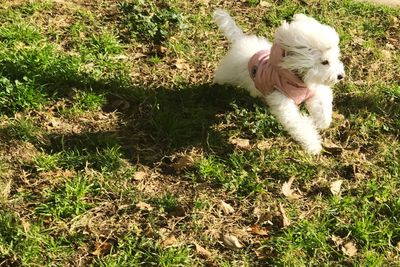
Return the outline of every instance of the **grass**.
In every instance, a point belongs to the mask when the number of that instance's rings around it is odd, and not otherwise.
[[[399,13],[396,9],[351,1],[225,1],[223,7],[229,10],[245,31],[272,37],[275,28],[285,19],[289,19],[296,13],[303,12],[335,27],[340,36],[342,53],[347,75],[345,82],[334,87],[334,123],[323,135],[326,151],[318,157],[309,156],[292,140],[260,101],[253,99],[244,91],[211,84],[214,69],[226,50],[226,43],[211,20],[211,11],[218,7],[211,1],[171,1],[107,0],[94,2],[38,1],[5,1],[0,10],[0,266],[338,266],[398,266],[400,262],[400,205],[399,176],[400,92]],[[290,198],[282,194],[282,185],[293,177],[291,189],[302,198]],[[342,180],[340,191],[333,195],[331,186],[337,180]],[[226,236],[235,236],[239,243],[228,245]]]

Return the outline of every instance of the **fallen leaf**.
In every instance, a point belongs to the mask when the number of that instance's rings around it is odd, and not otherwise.
[[[381,50],[382,54],[385,59],[390,59],[392,56],[390,51],[388,50],[383,50],[385,49]]]
[[[283,206],[280,202],[279,207],[279,209],[282,216],[283,226],[284,227],[289,226],[291,224],[290,220],[287,216]]]
[[[231,205],[227,203],[222,200],[220,200],[220,206],[222,210],[225,214],[229,214],[234,213],[235,210],[234,209]]]
[[[341,186],[343,182],[343,180],[339,180],[332,182],[330,186],[330,190],[332,194],[336,196],[340,194]]]
[[[146,57],[146,55],[142,53],[138,52],[133,56],[133,59],[138,59],[139,58]]]
[[[169,49],[164,46],[160,45],[156,45],[155,47],[157,51],[158,52],[162,54],[165,54],[168,50]]]
[[[176,68],[181,70],[183,69],[187,70],[191,68],[190,67],[188,63],[187,64],[186,60],[182,59],[178,59],[174,62],[176,63],[174,64]]]
[[[266,1],[260,1],[259,4],[260,7],[268,7],[272,6],[272,4]]]
[[[224,245],[231,249],[236,250],[242,248],[243,246],[239,241],[237,237],[233,235],[225,234],[223,235],[222,236],[222,240]]]
[[[257,146],[258,149],[263,151],[271,148],[272,146],[271,142],[266,140],[261,140],[263,141],[258,142],[256,146]]]
[[[343,243],[344,241],[341,237],[333,235],[332,234],[331,239],[334,243],[336,247],[337,246],[341,246]]]
[[[22,218],[21,222],[24,229],[24,232],[27,233],[29,232],[31,224],[30,225],[29,221],[27,221],[23,219]]]
[[[294,193],[294,190],[292,189],[291,188],[293,182],[295,178],[296,177],[291,177],[289,180],[289,181],[283,183],[281,190],[282,194],[288,198],[289,199],[298,199],[302,197],[298,194]]]
[[[59,127],[62,123],[61,121],[53,117],[49,122],[48,125],[50,127]]]
[[[247,231],[253,234],[263,236],[268,236],[268,232],[267,230],[262,228],[258,225],[255,225],[247,229]]]
[[[117,60],[124,60],[128,58],[126,55],[120,54],[119,55],[115,55],[113,58]]]
[[[11,178],[8,182],[1,186],[3,187],[0,192],[0,200],[7,200],[10,193],[12,181]]]
[[[96,242],[96,246],[94,251],[91,254],[95,256],[100,256],[106,254],[111,251],[112,246],[113,245],[107,242]]]
[[[163,239],[162,246],[164,247],[168,247],[173,245],[177,243],[177,240],[175,236],[173,235],[169,235],[164,241]]]
[[[351,242],[347,242],[343,247],[342,245],[342,250],[344,254],[350,257],[355,256],[357,253],[357,249],[353,242],[349,241]]]
[[[396,248],[399,252],[400,250],[400,241],[399,241],[396,246]]]
[[[147,177],[147,173],[143,171],[139,171],[135,172],[135,173],[133,177],[134,180],[139,181],[145,179]]]
[[[235,138],[231,138],[230,137],[229,142],[234,145],[238,148],[243,149],[248,149],[252,146],[250,146],[250,142],[249,139]]]
[[[141,201],[137,203],[136,206],[138,208],[141,210],[145,210],[149,211],[153,210],[153,207],[149,204]]]
[[[207,250],[195,242],[194,243],[196,249],[196,253],[200,255],[202,257],[206,259],[210,259],[212,257],[212,253]]]
[[[323,147],[325,151],[333,155],[338,155],[342,153],[343,149],[342,147],[336,144],[329,140],[325,140],[323,144]]]
[[[179,172],[189,167],[193,166],[193,165],[195,161],[190,155],[185,155],[181,157],[176,161],[178,162],[173,163],[172,166],[175,170],[175,171]]]

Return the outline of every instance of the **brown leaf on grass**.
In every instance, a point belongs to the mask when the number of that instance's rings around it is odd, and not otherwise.
[[[334,242],[335,246],[340,246],[342,245],[344,241],[343,238],[342,238],[338,236],[332,235],[331,238],[332,241]]]
[[[212,257],[212,253],[201,246],[195,242],[194,243],[196,249],[196,253],[200,256],[205,259],[211,259]]]
[[[30,229],[31,223],[30,225],[29,221],[24,220],[26,219],[21,219],[21,223],[23,227],[25,233],[28,233]]]
[[[220,206],[222,211],[227,215],[235,212],[234,208],[229,204],[227,203],[222,200],[220,200]]]
[[[332,182],[330,186],[330,190],[333,195],[335,196],[339,195],[341,190],[341,186],[343,182],[343,180],[338,180],[333,182]]]
[[[153,207],[149,204],[141,201],[137,203],[136,206],[138,208],[141,210],[144,210],[149,211],[153,210]]]
[[[109,253],[112,247],[112,244],[107,242],[96,242],[95,250],[92,252],[90,253],[95,256],[100,256]]]
[[[351,242],[348,242],[341,248],[344,254],[350,257],[355,256],[357,253],[357,248],[354,244],[354,243],[350,241]]]
[[[9,181],[2,185],[2,189],[0,191],[0,202],[1,200],[5,201],[7,200],[10,193],[12,181],[11,178]]]
[[[147,173],[143,171],[139,171],[135,172],[135,173],[133,177],[134,180],[139,181],[145,179],[147,177]]]
[[[248,228],[247,231],[251,233],[252,234],[258,235],[261,236],[268,236],[269,232],[265,229],[261,228],[259,225],[255,225],[253,226]]]
[[[263,140],[259,142],[258,142],[256,146],[257,146],[258,149],[263,151],[271,148],[272,146],[271,142],[267,140]]]
[[[185,155],[181,157],[176,161],[178,162],[173,163],[172,166],[175,170],[175,171],[179,172],[189,167],[193,166],[193,165],[195,161],[190,155]]]
[[[235,138],[230,138],[229,141],[231,144],[240,149],[249,149],[251,148],[249,139]]]
[[[146,55],[142,53],[138,52],[134,54],[136,55],[133,56],[133,59],[138,59],[144,57],[146,57]]]
[[[287,217],[286,213],[282,204],[280,202],[279,207],[279,209],[281,214],[283,223],[283,227],[289,226],[291,223],[290,219]]]
[[[175,236],[173,235],[169,235],[164,241],[163,239],[162,246],[165,247],[169,247],[177,243],[177,240]]]
[[[292,184],[295,178],[296,177],[291,177],[288,181],[283,183],[281,190],[282,194],[289,199],[297,199],[301,198],[301,195],[294,193],[295,190],[291,189]]]
[[[224,245],[229,248],[235,250],[242,248],[243,246],[239,241],[237,237],[233,235],[227,234],[223,234],[221,238],[222,240]]]
[[[187,60],[181,59],[176,59],[175,63],[174,64],[177,69],[182,70],[188,70],[190,69],[190,65],[185,61]]]
[[[323,144],[323,146],[324,150],[330,154],[335,155],[340,155],[343,151],[343,147],[340,146],[336,144],[329,140],[325,140]]]
[[[259,4],[260,7],[269,7],[273,5],[272,3],[265,1],[260,1]]]

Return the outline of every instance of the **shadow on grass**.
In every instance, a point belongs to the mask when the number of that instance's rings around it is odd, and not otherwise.
[[[101,131],[74,133],[63,135],[52,135],[48,137],[50,142],[44,149],[51,154],[69,152],[75,155],[80,154],[82,160],[89,159],[81,155],[92,155],[97,154],[92,165],[100,169],[102,164],[108,165],[107,160],[119,158],[111,156],[107,158],[108,151],[114,149],[124,158],[135,164],[151,165],[160,162],[161,159],[178,151],[182,151],[196,147],[201,147],[204,151],[211,150],[215,153],[223,153],[232,148],[226,142],[226,138],[213,129],[212,125],[218,123],[218,114],[222,114],[231,109],[230,103],[237,100],[238,93],[234,93],[232,88],[227,88],[205,84],[201,85],[182,86],[178,89],[169,89],[165,88],[149,89],[122,87],[105,91],[103,86],[92,89],[107,95],[107,103],[102,107],[106,112],[115,111],[117,103],[121,104],[119,111],[121,122],[116,128],[109,131]],[[78,168],[84,168],[84,161]],[[102,155],[103,159],[98,160]]]

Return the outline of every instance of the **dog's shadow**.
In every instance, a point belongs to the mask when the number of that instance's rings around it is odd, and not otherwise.
[[[113,129],[104,131],[95,129],[87,132],[60,134],[52,134],[47,137],[49,141],[45,149],[48,153],[53,154],[64,151],[80,154],[102,153],[108,149],[118,147],[124,158],[133,164],[142,164],[148,166],[153,166],[174,153],[189,150],[195,147],[200,148],[204,151],[211,150],[215,153],[223,154],[233,149],[225,137],[212,126],[217,124],[221,118],[218,114],[223,114],[232,110],[232,103],[251,103],[250,97],[246,93],[228,87],[209,84],[200,85],[185,85],[178,88],[159,88],[155,89],[141,88],[127,88],[116,90],[108,94],[107,102],[103,107],[104,113],[115,112],[119,119],[118,125]],[[78,167],[83,168],[83,163]]]

